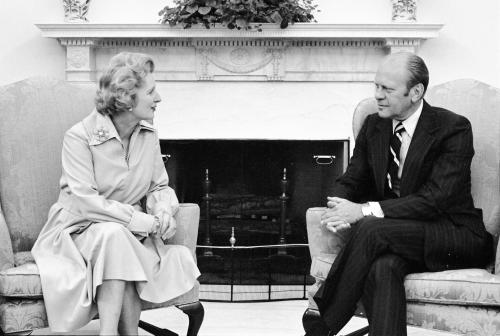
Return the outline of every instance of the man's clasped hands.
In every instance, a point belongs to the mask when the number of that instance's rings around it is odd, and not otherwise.
[[[335,197],[327,197],[327,208],[321,217],[321,224],[325,225],[326,229],[335,233],[335,232],[348,229],[355,223],[363,217],[362,208],[362,204],[352,202],[346,199]]]

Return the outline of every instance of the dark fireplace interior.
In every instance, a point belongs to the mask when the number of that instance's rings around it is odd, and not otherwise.
[[[307,243],[305,216],[307,208],[317,206],[324,206],[336,178],[342,172],[344,165],[344,150],[348,149],[348,140],[338,140],[307,141],[291,140],[161,140],[162,153],[169,156],[166,166],[170,179],[170,184],[176,191],[180,202],[190,202],[199,204],[201,209],[200,231],[198,241],[199,245],[204,245],[206,213],[204,198],[204,183],[207,169],[210,182],[210,208],[211,240],[213,245],[228,246],[233,226],[238,245],[278,244],[281,216],[281,202],[284,174],[286,168],[286,220],[285,231],[286,243]]]

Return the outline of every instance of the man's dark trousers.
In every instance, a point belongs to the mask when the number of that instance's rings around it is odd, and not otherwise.
[[[406,335],[406,301],[404,285],[404,277],[409,273],[418,272],[427,270],[424,259],[425,225],[454,225],[445,221],[440,223],[422,221],[366,217],[353,225],[351,238],[336,259],[328,275],[324,285],[319,289],[315,296],[322,318],[335,335],[351,318],[356,308],[357,302],[361,300],[366,312],[370,326],[370,336],[399,336]],[[456,227],[456,234],[452,238],[456,243],[456,250],[480,251],[484,249],[484,241],[464,228]]]

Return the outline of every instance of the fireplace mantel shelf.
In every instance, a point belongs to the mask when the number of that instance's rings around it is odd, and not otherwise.
[[[285,29],[280,29],[277,25],[269,24],[264,24],[262,33],[255,30],[242,31],[238,30],[231,30],[224,27],[218,27],[207,29],[200,27],[185,29],[159,24],[126,24],[84,23],[80,24],[68,23],[41,23],[35,25],[41,30],[44,37],[61,39],[74,38],[99,39],[133,38],[150,39],[195,39],[200,38],[261,39],[421,39],[436,38],[444,24],[428,23],[381,23],[359,24],[321,24],[297,23]]]

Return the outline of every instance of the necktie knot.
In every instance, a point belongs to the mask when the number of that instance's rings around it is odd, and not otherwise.
[[[395,134],[401,135],[402,133],[405,129],[402,122],[399,122],[396,126],[394,130],[394,134],[397,135]]]

